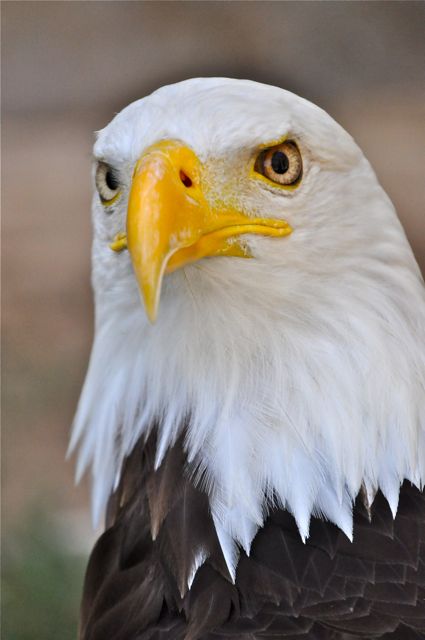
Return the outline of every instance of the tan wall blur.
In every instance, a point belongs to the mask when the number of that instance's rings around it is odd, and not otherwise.
[[[5,389],[4,424],[6,525],[14,522],[34,500],[46,500],[49,509],[60,517],[83,504],[83,522],[88,523],[86,491],[72,488],[73,465],[64,461],[68,432],[88,357],[93,309],[89,285],[90,208],[90,151],[93,130],[104,126],[116,110],[160,85],[196,75],[221,75],[252,78],[288,88],[322,105],[353,134],[373,164],[382,183],[396,205],[421,265],[425,268],[424,169],[425,132],[424,37],[425,4],[405,2],[316,3],[302,2],[199,3],[173,2],[3,2],[3,188],[4,265]]]

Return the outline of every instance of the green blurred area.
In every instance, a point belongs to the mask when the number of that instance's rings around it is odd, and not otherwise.
[[[33,507],[22,522],[9,534],[3,550],[2,591],[2,639],[9,640],[73,640],[77,637],[78,611],[86,560],[83,556],[70,553],[60,542],[55,527],[44,510]]]

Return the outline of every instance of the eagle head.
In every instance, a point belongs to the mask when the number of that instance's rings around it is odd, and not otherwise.
[[[194,79],[165,87],[123,109],[98,136],[94,147],[93,244],[93,283],[96,307],[95,339],[88,373],[77,413],[71,447],[79,442],[78,475],[90,464],[93,475],[93,504],[96,519],[119,481],[122,464],[139,439],[157,430],[156,466],[160,465],[166,450],[184,433],[187,470],[208,494],[216,529],[230,559],[233,545],[241,545],[247,551],[270,506],[278,502],[294,514],[302,538],[308,537],[310,516],[320,514],[351,536],[353,501],[363,485],[371,499],[379,487],[396,513],[400,483],[406,478],[421,486],[425,477],[425,302],[423,281],[395,211],[365,157],[350,135],[320,108],[287,91],[247,80]]]

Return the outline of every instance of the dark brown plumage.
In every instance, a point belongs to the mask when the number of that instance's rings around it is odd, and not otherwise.
[[[425,494],[405,482],[401,490],[398,514],[394,521],[384,497],[378,492],[369,516],[359,496],[355,509],[353,544],[334,524],[313,518],[308,543],[302,544],[293,516],[281,509],[273,510],[253,542],[250,558],[241,552],[235,584],[230,579],[209,511],[207,495],[195,488],[186,471],[186,462],[181,439],[168,452],[159,470],[153,468],[155,441],[152,435],[147,442],[138,444],[126,462],[119,487],[109,502],[106,530],[93,550],[87,570],[82,607],[80,640],[199,640],[239,639],[247,640],[284,638],[288,640],[347,640],[358,638],[393,640],[417,640],[425,638]],[[190,590],[186,587],[194,558],[202,549],[209,556],[198,571]]]

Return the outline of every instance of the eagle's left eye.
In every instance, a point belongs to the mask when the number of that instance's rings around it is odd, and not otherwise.
[[[254,168],[256,172],[261,174],[273,182],[283,186],[295,185],[300,180],[302,173],[302,159],[300,151],[294,142],[290,141],[286,141],[280,144],[262,151],[257,158]]]
[[[120,182],[116,170],[107,163],[100,161],[97,166],[95,180],[96,186],[100,197],[103,204],[111,204],[112,202],[120,192]]]

